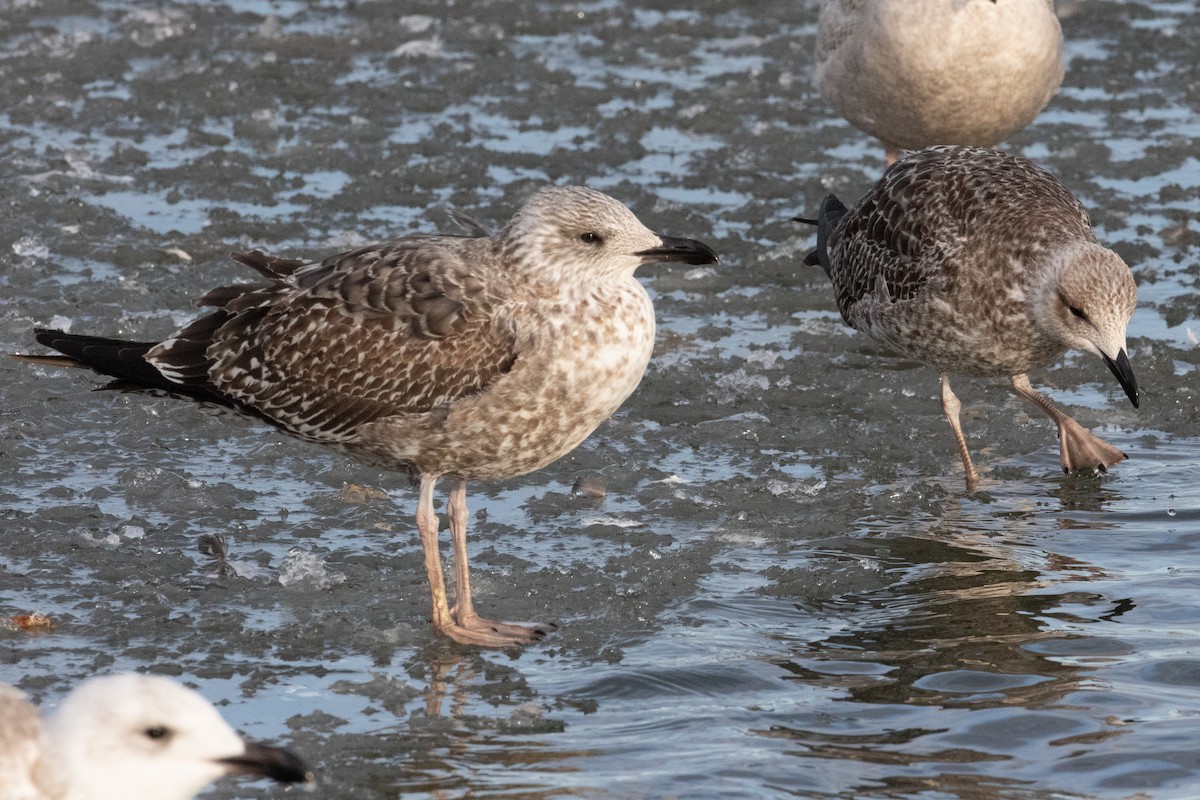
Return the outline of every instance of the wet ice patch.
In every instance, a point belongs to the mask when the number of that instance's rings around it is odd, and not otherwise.
[[[264,570],[251,561],[236,559],[230,559],[225,562],[228,569],[237,577],[249,580],[261,577],[265,574]],[[339,576],[343,581],[345,576]]]
[[[773,495],[777,497],[796,497],[801,496],[814,497],[827,487],[827,480],[822,479],[809,479],[801,481],[789,480],[771,479],[765,482],[765,488]]]
[[[642,526],[644,524],[639,520],[609,515],[604,515],[600,516],[586,517],[581,520],[582,526],[600,525],[611,526],[621,528],[630,528]]]
[[[772,368],[781,357],[781,353],[775,351],[763,350],[753,350],[745,357],[749,363],[766,368]]]
[[[109,549],[115,549],[121,545],[121,539],[117,534],[112,533],[102,536],[97,536],[85,531],[80,535],[85,544],[95,547],[101,547]]]
[[[749,374],[744,368],[739,368],[733,372],[720,376],[714,383],[710,393],[714,400],[721,405],[729,404],[735,401],[751,397],[757,397],[770,388],[770,382],[765,376]]]
[[[680,488],[674,489],[670,494],[672,498],[695,506],[707,508],[713,508],[721,506],[725,502],[723,498],[719,498],[709,497],[701,493],[697,492],[686,491]]]
[[[417,58],[439,58],[445,56],[444,46],[441,38],[435,35],[427,39],[420,39],[402,43],[391,52],[391,57],[408,59]]]
[[[418,34],[423,33],[433,27],[436,21],[433,17],[425,15],[414,15],[401,16],[397,21],[399,26],[412,33]]]
[[[119,477],[129,500],[146,502],[152,505],[157,501],[168,499],[181,502],[191,500],[191,507],[200,508],[210,505],[213,501],[211,495],[205,491],[209,488],[207,484],[194,476],[157,467],[135,466],[122,471]]]
[[[39,184],[49,183],[53,178],[63,177],[74,180],[91,181],[116,185],[129,185],[133,183],[133,177],[126,175],[114,175],[97,171],[91,164],[96,155],[85,150],[73,148],[62,153],[62,158],[67,164],[67,169],[52,169],[42,172],[23,175],[20,180],[29,187],[30,194],[35,197],[40,195]]]
[[[141,539],[145,537],[146,533],[145,529],[137,525],[127,524],[120,527],[120,536],[127,539]]]
[[[345,574],[329,570],[320,556],[314,553],[293,548],[285,559],[278,578],[280,584],[285,587],[309,587],[321,590],[327,589],[345,582],[346,578]]]
[[[130,12],[122,19],[122,26],[128,30],[128,39],[139,47],[148,48],[166,40],[180,37],[196,26],[186,12],[176,9],[161,10],[145,9],[138,9]]]
[[[102,535],[86,531],[81,534],[81,538],[86,545],[93,547],[99,547],[107,549],[116,549],[128,544],[133,541],[144,539],[147,535],[144,526],[128,523],[118,527],[116,531]]]
[[[49,248],[39,239],[35,236],[30,235],[19,238],[11,244],[11,248],[16,255],[23,258],[42,259],[49,257]]]

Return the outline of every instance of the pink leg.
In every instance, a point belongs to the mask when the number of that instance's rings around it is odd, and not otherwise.
[[[481,618],[474,609],[470,582],[466,537],[468,514],[466,499],[466,481],[455,479],[451,488],[447,510],[450,524],[454,552],[456,581],[455,602],[452,611],[458,630],[470,633],[471,643],[493,647],[503,647],[535,641],[543,637],[546,631],[538,626],[511,624]],[[456,634],[455,640],[465,641]]]
[[[960,423],[959,416],[961,408],[961,403],[951,389],[948,374],[942,373],[941,379],[943,410],[954,434],[959,453],[964,466],[967,492],[973,492],[979,486],[979,475],[973,464]]]
[[[1046,397],[1032,388],[1026,375],[1021,374],[1012,377],[1011,382],[1015,391],[1032,402],[1056,423],[1060,442],[1060,455],[1062,468],[1065,473],[1081,471],[1107,472],[1107,468],[1127,458],[1124,453],[1091,433],[1058,408]]]
[[[439,522],[433,507],[433,494],[437,479],[437,475],[421,475],[418,507],[416,517],[416,522],[423,550],[427,575],[432,597],[432,622],[436,630],[444,631],[454,623],[446,595],[438,537]]]

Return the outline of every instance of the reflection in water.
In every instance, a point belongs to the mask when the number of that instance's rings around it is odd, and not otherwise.
[[[368,701],[363,714],[371,723],[334,735],[299,737],[296,742],[323,758],[322,796],[334,797],[419,795],[434,798],[462,797],[464,792],[475,791],[533,798],[583,796],[575,791],[557,786],[553,776],[573,773],[593,752],[559,747],[553,738],[564,726],[535,699],[522,674],[496,657],[442,642],[434,642],[404,665],[407,681],[398,675],[379,673],[366,682],[336,681],[331,688],[336,694]],[[302,730],[312,731],[314,720],[307,720]]]
[[[1066,512],[1058,517],[1058,524],[1061,528],[1098,529],[1113,529],[1118,527],[1116,523],[1093,516],[1082,520],[1077,517],[1071,516],[1071,512],[1084,512],[1094,515],[1099,514],[1111,506],[1121,503],[1125,498],[1111,485],[1102,484],[1099,478],[1076,475],[1064,476],[1055,490],[1051,494],[1059,500],[1061,511]]]
[[[849,722],[799,713],[799,725],[777,724],[759,733],[803,745],[796,755],[806,759],[849,759],[883,767],[901,765],[931,772],[929,778],[873,772],[875,778],[899,791],[956,786],[962,796],[992,797],[1004,781],[958,774],[965,765],[1012,759],[1023,750],[1100,741],[1123,733],[1119,725],[1093,724],[1059,712],[1070,707],[1069,697],[1088,681],[1090,671],[1079,664],[1037,653],[1038,642],[1061,637],[1046,622],[1062,604],[1108,604],[1101,595],[1074,591],[1068,599],[1042,577],[1045,568],[1081,572],[1075,579],[1103,576],[1100,570],[1068,557],[1045,553],[1047,563],[1039,570],[1018,545],[1007,544],[1003,533],[977,534],[940,525],[927,535],[890,535],[885,538],[888,567],[905,579],[871,595],[840,599],[837,605],[854,606],[858,626],[802,648],[776,663],[796,680],[840,693]],[[1121,603],[1098,615],[1110,619],[1127,608]],[[914,713],[914,707],[928,707],[931,713]],[[1015,714],[1002,709],[1023,709]]]

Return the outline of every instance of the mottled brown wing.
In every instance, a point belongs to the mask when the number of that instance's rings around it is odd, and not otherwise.
[[[1056,178],[1028,161],[986,148],[932,147],[911,155],[891,166],[877,185],[841,221],[832,243],[831,277],[836,288],[838,307],[847,323],[859,328],[860,317],[855,308],[860,301],[877,299],[881,286],[891,303],[902,303],[955,282],[966,244],[1022,262],[1033,256],[1026,239],[1010,237],[1011,231],[1037,228],[1060,232],[1065,237],[1092,233],[1084,208]],[[1030,203],[996,202],[997,198],[1028,194]]]
[[[359,425],[389,415],[427,411],[447,401],[480,391],[514,365],[516,333],[508,317],[497,313],[504,270],[478,270],[493,257],[487,239],[430,237],[397,240],[335,256],[319,264],[278,270],[275,284],[264,287],[229,286],[209,293],[201,302],[221,309],[195,322],[146,357],[168,376],[185,383],[203,381],[244,408],[301,435],[324,441],[348,440]],[[265,274],[272,269],[259,253],[239,257]],[[477,277],[486,272],[490,285]]]

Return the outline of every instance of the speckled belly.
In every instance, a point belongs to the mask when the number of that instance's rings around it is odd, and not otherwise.
[[[618,408],[639,384],[653,348],[654,326],[648,300],[630,323],[622,324],[615,318],[606,319],[603,336],[596,335],[597,328],[577,320],[570,330],[559,332],[527,357],[518,357],[512,371],[495,382],[484,392],[429,413],[397,416],[365,427],[358,447],[370,461],[427,474],[447,474],[473,480],[506,479],[531,472],[569,453]]]

